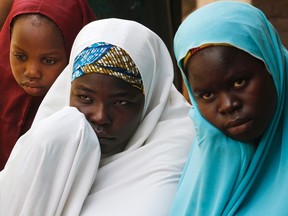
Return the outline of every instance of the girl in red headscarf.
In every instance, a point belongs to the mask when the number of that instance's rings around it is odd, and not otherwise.
[[[86,0],[75,0],[71,1],[61,0],[54,0],[52,5],[50,0],[14,0],[14,3],[1,31],[0,36],[0,78],[1,82],[0,89],[1,94],[0,101],[0,170],[3,169],[13,147],[19,137],[29,129],[33,120],[39,105],[52,84],[68,63],[70,51],[74,40],[77,34],[83,26],[95,19],[95,15]]]

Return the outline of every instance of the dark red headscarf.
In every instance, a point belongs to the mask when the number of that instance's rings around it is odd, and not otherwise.
[[[10,38],[10,25],[13,18],[17,15],[31,13],[39,13],[46,16],[55,22],[55,23],[61,31],[63,35],[68,58],[69,58],[71,47],[76,36],[82,27],[88,23],[96,19],[94,14],[87,1],[83,0],[14,0],[14,3],[5,23],[0,33],[0,115],[0,170],[2,170],[18,138],[28,130],[31,125],[37,110],[43,98],[44,97],[34,97],[27,94],[16,82],[11,71],[9,60]]]

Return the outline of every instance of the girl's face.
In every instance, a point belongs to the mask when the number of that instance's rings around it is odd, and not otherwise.
[[[144,105],[144,96],[142,92],[124,81],[122,79],[107,75],[95,73],[87,74],[75,79],[72,83],[70,98],[70,106],[76,107],[81,112],[85,115],[98,137],[100,143],[102,154],[114,154],[123,151],[128,142],[135,132],[140,122],[142,116]]]
[[[277,104],[277,94],[272,77],[268,72],[263,62],[253,57],[247,53],[233,47],[217,46],[205,48],[195,53],[188,62],[187,67],[188,77],[195,100],[201,113],[209,122],[220,130],[225,134],[236,140],[248,142],[254,141],[262,135],[272,119],[276,110]]]
[[[62,35],[54,23],[46,18],[41,17],[40,19],[35,15],[23,16],[16,18],[12,28],[10,50],[10,63],[13,74],[18,84],[29,94],[33,96],[44,96],[47,92],[55,80],[68,63],[68,60]]]

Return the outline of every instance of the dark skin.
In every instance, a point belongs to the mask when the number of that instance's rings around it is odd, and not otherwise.
[[[100,144],[102,154],[113,154],[118,153],[124,150],[128,142],[135,132],[141,120],[145,101],[144,94],[138,89],[121,79],[113,76],[96,73],[92,73],[81,76],[72,82],[70,98],[70,106],[76,107],[81,112],[85,115],[98,137]],[[100,133],[99,130],[103,130]]]
[[[277,105],[277,94],[272,77],[268,72],[263,62],[259,60],[247,53],[236,48],[227,46],[211,46],[197,52],[190,58],[187,64],[187,70],[189,82],[195,99],[199,109],[204,118],[221,131],[228,136],[236,140],[253,143],[257,144],[258,141],[269,125],[276,111]]]
[[[10,63],[13,75],[18,84],[20,85],[27,94],[34,96],[44,96],[59,75],[68,63],[68,58],[66,54],[66,50],[62,34],[54,22],[41,15],[32,14],[19,15],[14,19],[11,33],[10,54]]]

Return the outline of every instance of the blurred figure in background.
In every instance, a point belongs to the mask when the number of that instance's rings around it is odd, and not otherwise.
[[[13,0],[1,0],[0,3],[0,32],[1,30],[3,25],[11,9],[13,2]]]
[[[0,104],[0,166],[0,170],[2,170],[17,139],[27,131],[30,127],[40,103],[54,81],[68,63],[69,56],[72,44],[77,34],[84,25],[96,19],[94,13],[86,0],[75,0],[71,1],[57,0],[52,3],[48,0],[15,0],[8,16],[0,33],[0,76],[1,82],[0,89],[1,93]]]

